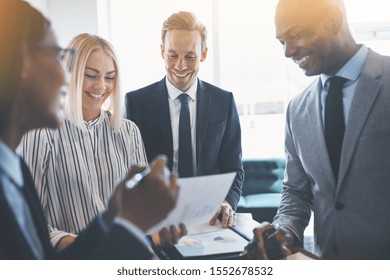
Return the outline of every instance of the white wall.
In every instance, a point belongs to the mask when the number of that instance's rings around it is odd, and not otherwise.
[[[87,33],[98,34],[97,5],[97,0],[26,0],[33,6],[42,12],[52,22],[53,28],[56,33],[60,46],[66,46],[72,37],[73,38],[76,34],[87,32]]]
[[[65,46],[75,35],[86,32],[96,34],[97,32],[97,13],[96,0],[80,0],[76,1],[62,0],[48,0],[48,7],[49,17],[53,24],[53,27],[56,32],[60,44]]]
[[[194,12],[199,19],[207,26],[209,34],[208,37],[208,45],[209,49],[206,60],[200,64],[200,68],[199,77],[204,80],[213,83],[213,53],[215,49],[213,48],[212,19],[212,6],[210,0],[130,0],[111,0],[111,36],[110,40],[117,52],[121,71],[122,89],[123,93],[139,88],[160,80],[165,76],[165,66],[160,47],[161,41],[161,30],[163,22],[173,13],[180,11],[189,11]]]
[[[41,12],[44,16],[48,17],[48,13],[47,0],[27,0],[28,4],[29,3],[35,8]]]

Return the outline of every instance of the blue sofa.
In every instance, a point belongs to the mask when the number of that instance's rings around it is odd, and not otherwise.
[[[285,162],[285,158],[270,158],[268,159],[259,159],[243,160],[243,166],[245,173],[245,178],[243,186],[243,191],[237,208],[237,212],[251,213],[253,218],[254,219],[259,222],[267,221],[272,222],[280,203],[283,177],[284,177]]]

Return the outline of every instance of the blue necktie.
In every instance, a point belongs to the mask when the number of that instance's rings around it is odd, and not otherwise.
[[[181,103],[180,115],[179,126],[179,143],[178,166],[178,172],[180,177],[189,177],[193,176],[193,169],[192,152],[191,129],[189,109],[188,103],[189,99],[189,95],[184,93],[179,95],[179,99]]]
[[[345,129],[344,115],[343,113],[342,90],[344,84],[346,80],[345,78],[334,76],[329,79],[329,88],[328,93],[326,98],[325,109],[325,138],[329,156],[331,163],[336,182],[338,177],[341,153],[342,146]]]

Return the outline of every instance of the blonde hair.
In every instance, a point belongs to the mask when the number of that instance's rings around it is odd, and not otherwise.
[[[172,14],[168,19],[164,21],[161,34],[162,42],[163,46],[165,42],[165,36],[168,30],[173,30],[195,31],[199,31],[201,38],[201,49],[202,51],[206,48],[207,44],[207,30],[205,26],[199,21],[193,13],[184,11],[180,11],[180,12]]]
[[[67,118],[81,128],[85,128],[82,110],[82,90],[84,79],[84,72],[87,61],[91,53],[98,49],[102,49],[105,53],[111,57],[114,63],[116,74],[114,87],[111,94],[102,106],[103,110],[111,112],[110,122],[115,132],[119,129],[121,124],[122,108],[122,104],[119,86],[119,72],[117,60],[113,46],[106,40],[98,36],[84,33],[73,38],[67,47],[75,50],[75,55],[73,68],[70,77],[69,89],[65,104],[65,113]],[[67,61],[69,67],[71,62],[72,61]]]

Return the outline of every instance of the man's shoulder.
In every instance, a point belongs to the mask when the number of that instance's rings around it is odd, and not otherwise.
[[[305,97],[313,92],[319,91],[318,84],[320,81],[320,79],[318,75],[313,81],[306,86],[296,97],[297,99],[301,98],[305,98]]]
[[[232,92],[225,90],[219,87],[204,81],[200,80],[199,79],[199,84],[198,84],[201,90],[202,90],[205,92],[212,94],[216,94],[219,96],[229,96],[229,98],[232,94]],[[199,88],[198,89],[199,91]]]
[[[368,49],[368,53],[364,69],[365,73],[369,73],[373,71],[373,69],[379,69],[380,72],[384,72],[386,76],[390,71],[390,56],[383,55],[376,52],[371,49]]]
[[[289,107],[296,108],[298,108],[302,106],[305,106],[307,98],[311,95],[317,93],[318,89],[319,78],[318,77],[312,81],[308,86],[297,95],[292,98],[290,102]]]
[[[164,84],[164,80],[160,80],[160,81],[150,84],[146,86],[126,93],[126,97],[129,98],[140,96],[144,96],[148,94],[151,94],[159,90]]]
[[[384,55],[375,51],[370,48],[368,48],[368,53],[367,58],[368,60],[373,59],[380,59],[386,62],[390,62],[390,56],[386,55]]]

